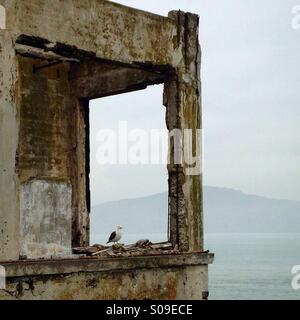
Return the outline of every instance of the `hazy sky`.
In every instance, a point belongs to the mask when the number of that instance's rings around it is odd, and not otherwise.
[[[200,14],[200,41],[203,53],[202,66],[204,133],[204,184],[227,187],[241,190],[248,193],[277,198],[300,200],[300,61],[300,29],[292,29],[292,7],[300,4],[300,0],[191,0],[187,1],[175,0],[128,1],[120,0],[119,3],[164,15],[169,11],[179,9]],[[91,162],[91,182],[93,204],[121,198],[137,197],[167,190],[167,173],[165,167],[157,165],[121,166],[101,166],[97,164],[95,153],[99,144],[96,140],[97,130],[111,127],[116,128],[119,120],[127,120],[131,128],[165,128],[164,115],[165,109],[162,105],[162,86],[155,86],[144,91],[101,99],[91,102],[91,144],[93,152]]]

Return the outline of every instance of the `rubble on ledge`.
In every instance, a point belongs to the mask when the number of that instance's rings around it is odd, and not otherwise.
[[[79,255],[80,258],[95,258],[100,257],[104,258],[125,257],[147,256],[160,255],[174,255],[182,253],[178,250],[178,246],[173,247],[171,243],[167,242],[155,243],[150,242],[150,240],[146,239],[141,239],[135,243],[127,245],[121,244],[114,244],[111,246],[107,246],[99,244],[94,244],[93,246],[73,248],[73,254]],[[203,253],[207,253],[210,251],[203,251]]]
[[[99,244],[92,245],[94,246],[73,248],[73,253],[76,254],[83,255],[83,257],[122,257],[139,256],[150,255],[173,254],[180,253],[177,247],[173,248],[172,244],[168,242],[156,243],[154,244],[147,239],[141,239],[135,243],[127,245],[121,244],[114,244],[111,246],[106,246]]]

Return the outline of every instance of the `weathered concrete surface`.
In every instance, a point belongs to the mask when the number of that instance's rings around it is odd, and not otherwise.
[[[34,258],[44,258],[60,252],[64,258],[71,252],[71,240],[74,247],[89,245],[89,213],[90,209],[89,188],[89,99],[146,88],[150,84],[165,83],[164,102],[166,109],[166,123],[169,130],[192,130],[195,139],[187,144],[184,135],[179,142],[170,141],[170,159],[174,160],[175,149],[184,155],[191,145],[194,157],[197,150],[196,130],[202,128],[201,111],[200,51],[198,40],[198,16],[189,13],[171,12],[168,17],[162,17],[102,0],[30,0],[0,0],[0,4],[4,4],[7,12],[7,31],[0,31],[0,257],[0,261],[17,260],[22,256]],[[68,261],[26,262],[8,265],[8,290],[0,293],[0,298],[39,298],[48,299],[70,298],[118,299],[135,298],[189,298],[194,299],[201,298],[201,291],[207,291],[207,266],[209,259],[195,263],[185,256],[188,251],[192,254],[203,250],[202,192],[201,161],[195,169],[187,163],[178,164],[173,161],[168,167],[169,175],[169,237],[172,244],[182,252],[182,256],[175,255],[166,262],[165,257],[126,260],[127,269],[115,260],[109,263],[99,260],[99,268],[89,269],[90,262],[84,262],[85,269],[71,267]],[[32,265],[40,269],[30,273]],[[54,262],[56,272],[50,272]],[[200,148],[198,159],[202,156]],[[19,273],[21,267],[25,274]]]
[[[208,254],[195,253],[178,255],[145,257],[104,259],[89,259],[54,261],[24,262],[12,262],[3,264],[6,269],[7,279],[7,285],[6,290],[0,290],[0,299],[95,299],[99,300],[116,299],[200,299],[208,292],[207,273],[207,264],[211,263],[214,255]]]
[[[73,127],[69,120],[73,113],[73,102],[71,98],[68,76],[69,68],[68,64],[64,63],[34,72],[34,69],[47,64],[47,60],[35,59],[19,56],[18,55],[20,79],[19,78],[21,100],[20,103],[20,134],[17,165],[19,176],[23,182],[33,177],[40,177],[67,178],[71,176],[70,154],[72,150],[72,141]]]
[[[72,186],[72,204],[73,244],[79,246],[88,245],[88,231],[89,227],[86,200],[85,165],[85,124],[85,115],[81,105],[71,88],[69,80],[70,62],[63,61],[55,65],[43,68],[53,61],[18,55],[18,63],[20,75],[19,83],[20,87],[20,135],[16,168],[21,181],[25,182],[30,179],[48,178],[59,181],[70,181]],[[70,232],[67,224],[65,232]]]
[[[203,224],[202,185],[202,176],[201,159],[202,155],[199,149],[201,142],[201,135],[197,141],[197,130],[202,129],[201,110],[200,51],[198,40],[199,17],[196,15],[179,11],[174,11],[168,15],[177,22],[178,32],[176,47],[181,51],[184,58],[176,68],[176,75],[170,78],[165,82],[164,103],[167,108],[167,126],[170,131],[174,130],[181,130],[182,134],[181,139],[176,145],[171,140],[171,162],[168,166],[169,176],[169,203],[170,225],[170,240],[174,245],[178,244],[181,251],[192,251],[203,250]],[[192,129],[193,139],[191,146],[186,142],[184,134],[185,129]],[[176,148],[180,149],[183,160],[182,164],[177,164],[174,160],[174,153]],[[189,155],[198,156],[198,166],[194,167],[189,165]]]
[[[69,81],[69,63],[64,61],[58,64],[44,68],[42,67],[50,63],[46,60],[28,57],[18,56],[20,76],[20,93],[21,97],[20,104],[20,135],[16,168],[21,181],[25,182],[32,179],[48,178],[58,181],[70,181],[72,186],[72,217],[74,228],[73,238],[76,245],[88,245],[88,228],[85,187],[85,149],[82,141],[85,141],[84,120],[78,101],[71,91]],[[69,226],[65,225],[65,232],[70,232]],[[87,218],[81,220],[80,215]]]
[[[20,106],[20,130],[15,171],[22,182],[35,178],[50,178],[70,180],[72,185],[72,200],[73,222],[72,232],[73,246],[88,245],[89,222],[88,215],[88,160],[87,156],[88,122],[88,99],[143,88],[150,84],[165,81],[165,104],[167,108],[167,125],[169,130],[177,130],[190,129],[194,131],[201,128],[200,85],[200,50],[198,42],[198,16],[181,12],[171,12],[168,18],[161,17],[104,1],[78,1],[70,0],[58,3],[64,8],[64,15],[54,15],[53,8],[59,7],[42,0],[26,1],[22,0],[6,1],[8,28],[13,30],[12,43],[14,38],[31,39],[27,45],[42,46],[39,58],[30,56],[30,50],[25,51],[18,59]],[[201,174],[189,175],[190,168],[185,164],[170,164],[169,169],[169,192],[170,238],[174,246],[178,244],[181,251],[203,250]],[[48,50],[64,55],[71,59],[75,58],[74,62],[62,61],[57,65],[46,67],[49,56]],[[179,147],[184,155],[188,146],[182,139]],[[98,50],[104,50],[100,55],[106,62],[93,59],[99,54]],[[100,15],[96,27],[91,23],[91,19]],[[130,27],[128,35],[118,32],[126,30],[127,23]],[[143,62],[138,70],[136,61]],[[18,17],[16,24],[12,24],[12,20]],[[115,43],[120,46],[120,51],[116,50]],[[105,39],[105,44],[96,42]],[[171,158],[174,151],[171,143]],[[119,64],[113,64],[112,60],[117,60]],[[159,60],[158,53],[165,61]],[[55,44],[49,43],[55,38]],[[137,35],[144,35],[136,40]],[[43,60],[43,49],[46,55]],[[13,130],[16,138],[17,130]],[[58,25],[61,30],[56,32]],[[111,35],[108,40],[106,33]]]
[[[109,1],[97,0],[67,0],[63,1],[55,0],[50,1],[44,0],[12,0],[7,2],[7,28],[12,30],[18,34],[24,34],[30,36],[43,38],[54,44],[58,42],[79,48],[88,52],[94,53],[97,57],[114,61],[129,63],[151,63],[155,65],[177,65],[181,58],[177,53],[175,47],[177,32],[176,23],[171,19],[120,5]],[[58,11],[64,13],[58,15]]]
[[[19,100],[18,89],[18,79],[17,60],[14,53],[14,44],[11,33],[3,30],[0,30],[0,124],[0,259],[18,259],[19,255],[19,221],[18,182],[18,177],[15,172],[15,159],[18,145],[19,123],[19,114],[17,106]]]
[[[148,85],[151,85],[163,83],[166,77],[165,73],[151,71],[135,68],[123,66],[118,64],[106,63],[102,61],[88,61],[74,66],[72,67],[70,76],[71,82],[71,86],[76,94],[79,98],[92,99],[138,90],[146,89]]]
[[[72,190],[70,182],[47,180],[35,180],[22,183],[20,193],[20,211],[21,217],[20,221],[21,231],[21,237],[22,241],[20,255],[29,259],[37,259],[41,257],[47,257],[66,256],[72,254],[71,244],[72,240],[71,238],[72,218]]]

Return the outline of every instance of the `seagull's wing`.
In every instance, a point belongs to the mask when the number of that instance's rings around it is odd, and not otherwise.
[[[116,236],[116,231],[112,232],[107,243],[111,242]]]

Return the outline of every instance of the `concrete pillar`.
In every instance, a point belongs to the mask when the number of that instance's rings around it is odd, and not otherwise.
[[[14,44],[10,32],[2,30],[0,30],[0,63],[1,67],[0,74],[0,195],[1,199],[0,212],[0,260],[16,260],[19,256],[19,230],[20,222],[18,194],[19,184],[18,177],[16,173],[17,150],[18,146],[19,121],[18,98],[17,90],[18,82],[17,61],[14,50]]]
[[[201,115],[200,49],[198,38],[199,17],[194,14],[177,11],[173,11],[169,13],[169,17],[177,21],[177,38],[176,49],[180,49],[182,53],[182,59],[178,64],[175,73],[166,84],[165,93],[165,103],[167,107],[167,124],[170,131],[178,128],[181,132],[181,137],[179,141],[171,141],[171,151],[175,149],[180,149],[182,160],[180,164],[174,162],[174,155],[168,168],[169,172],[169,200],[170,222],[170,239],[173,244],[178,244],[180,251],[198,251],[203,249],[203,218],[202,199],[201,130],[202,126]],[[193,157],[197,157],[196,165],[190,165],[189,161]],[[192,135],[192,141],[187,139],[190,132]]]

